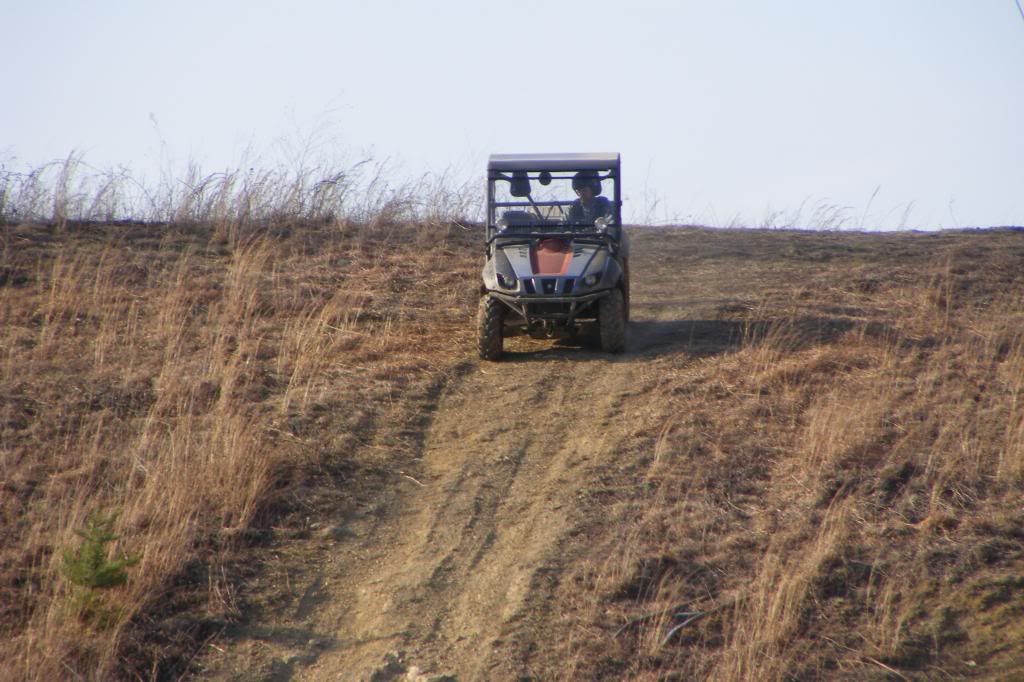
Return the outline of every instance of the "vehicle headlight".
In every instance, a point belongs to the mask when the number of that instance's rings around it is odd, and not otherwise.
[[[517,278],[512,274],[508,274],[497,271],[496,276],[499,286],[506,289],[515,289],[517,285]]]
[[[595,273],[586,276],[583,278],[583,282],[584,286],[588,287],[592,287],[596,285],[600,279],[600,274]]]

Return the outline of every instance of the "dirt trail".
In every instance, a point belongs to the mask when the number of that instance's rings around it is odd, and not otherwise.
[[[457,672],[461,680],[491,677],[491,651],[537,595],[536,586],[546,572],[560,571],[565,541],[574,528],[573,499],[582,493],[587,468],[614,455],[614,444],[624,430],[620,394],[635,370],[630,363],[594,358],[585,371],[573,371],[565,357],[528,357],[472,372],[443,395],[424,443],[421,468],[384,525],[356,523],[351,531],[358,537],[349,557],[360,557],[352,572],[344,569],[344,582],[351,586],[325,606],[318,618],[344,634],[344,642],[326,653],[307,671],[309,679],[335,679],[343,669],[360,679],[379,667],[388,649],[402,649],[410,663],[431,671]]]
[[[667,253],[656,239],[638,235],[634,240],[634,297],[628,354],[618,356],[524,339],[507,341],[505,359],[499,363],[465,362],[441,391],[413,440],[419,451],[405,454],[405,466],[373,503],[350,512],[319,561],[297,606],[285,613],[265,614],[259,627],[245,629],[236,640],[259,639],[264,650],[209,673],[228,679],[265,675],[278,680],[403,679],[412,667],[432,675],[451,674],[460,680],[511,679],[531,675],[530,654],[544,645],[545,636],[560,636],[553,624],[559,615],[550,603],[556,583],[581,546],[599,500],[591,492],[602,472],[616,468],[624,441],[652,418],[642,387],[658,380],[650,358],[671,353],[700,354],[702,339],[693,337],[692,319],[706,318],[723,299],[685,302],[672,292],[685,285],[686,272],[678,269],[681,253]],[[730,339],[717,333],[710,342],[717,350]],[[275,664],[266,668],[268,652]]]

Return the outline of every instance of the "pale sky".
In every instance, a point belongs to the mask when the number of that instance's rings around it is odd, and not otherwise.
[[[1013,0],[740,0],[507,2],[222,1],[4,0],[0,13],[7,65],[0,108],[0,163],[16,171],[80,151],[94,167],[128,166],[141,176],[194,160],[210,172],[239,166],[284,164],[290,151],[311,142],[316,157],[343,164],[371,155],[410,176],[447,171],[455,182],[482,181],[487,155],[493,152],[619,151],[622,155],[627,220],[751,226],[797,222],[811,228],[836,208],[846,217],[845,228],[1024,226],[1024,22]]]

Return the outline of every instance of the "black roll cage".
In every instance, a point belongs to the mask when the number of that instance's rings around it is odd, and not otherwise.
[[[569,206],[573,201],[534,201],[528,195],[523,202],[495,201],[495,182],[503,180],[512,183],[513,173],[518,175],[525,172],[530,181],[539,181],[543,173],[549,179],[570,180],[578,171],[594,171],[599,180],[610,180],[613,187],[612,203],[614,211],[614,225],[622,226],[621,211],[622,204],[621,189],[621,163],[619,153],[590,153],[584,154],[492,154],[488,164],[487,199],[487,245],[491,244],[497,236],[497,208],[532,208],[550,206]],[[572,226],[564,224],[531,224],[516,227],[514,234],[507,234],[511,237],[570,235],[578,238],[580,232],[591,233],[593,226]],[[595,239],[611,238],[618,241],[614,234],[595,235]]]

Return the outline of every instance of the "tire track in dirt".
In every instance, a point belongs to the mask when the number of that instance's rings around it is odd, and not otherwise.
[[[304,578],[309,585],[292,614],[264,618],[247,637],[265,649],[246,664],[235,656],[224,672],[262,666],[273,655],[272,680],[399,680],[411,665],[432,674],[455,674],[459,680],[510,679],[531,674],[531,658],[558,629],[554,591],[564,573],[586,544],[585,530],[601,519],[599,489],[603,473],[615,472],[628,439],[661,417],[645,391],[659,382],[657,357],[682,353],[695,357],[721,351],[728,342],[716,327],[710,338],[691,321],[711,317],[718,299],[690,308],[675,299],[689,276],[657,246],[657,234],[634,240],[634,319],[629,328],[629,353],[619,356],[523,339],[510,340],[502,363],[465,363],[452,369],[440,395],[426,402],[407,451],[384,466],[398,466],[366,503],[351,505],[333,521],[341,525],[326,549],[302,561],[321,563]],[[402,651],[402,664],[386,664],[391,651]]]
[[[586,350],[552,350],[514,353],[501,365],[484,364],[450,388],[441,398],[425,440],[415,488],[407,490],[388,521],[362,542],[362,570],[355,552],[341,561],[343,574],[327,581],[352,585],[335,593],[319,618],[342,640],[306,671],[309,679],[368,678],[380,667],[388,650],[400,649],[409,663],[427,671],[458,673],[460,679],[487,679],[504,660],[499,654],[504,636],[532,597],[538,574],[561,571],[566,543],[578,522],[575,498],[585,493],[590,469],[614,456],[615,444],[626,435],[620,394],[631,386],[636,368],[627,358],[609,358]],[[510,345],[527,349],[539,346],[523,340]]]
[[[692,276],[660,248],[658,235],[637,234],[633,244],[636,277],[628,354],[616,356],[522,339],[511,340],[502,363],[478,363],[448,386],[440,398],[425,435],[417,477],[422,486],[406,486],[388,525],[366,541],[375,551],[372,571],[348,577],[361,587],[331,601],[346,612],[338,613],[332,627],[345,642],[323,654],[307,672],[309,679],[367,679],[380,668],[388,650],[402,650],[405,664],[436,674],[453,672],[460,680],[507,679],[530,674],[530,656],[558,616],[551,604],[552,590],[586,539],[576,537],[601,514],[592,493],[603,473],[617,468],[624,443],[647,424],[658,421],[658,407],[643,391],[659,382],[657,357],[681,353],[696,357],[721,351],[733,342],[733,330],[714,327],[710,337],[693,320],[709,319],[741,283],[730,273],[722,272],[712,298],[688,304],[677,298]]]

